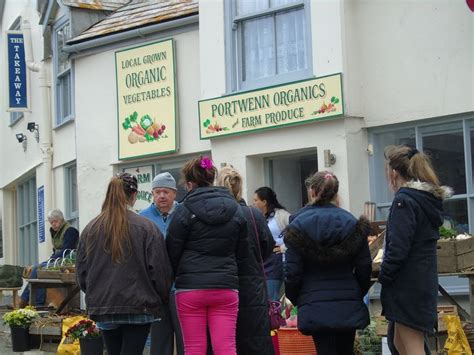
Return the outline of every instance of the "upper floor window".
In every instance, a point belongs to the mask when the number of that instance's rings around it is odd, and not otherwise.
[[[56,126],[61,124],[73,118],[72,89],[72,65],[68,53],[62,51],[62,48],[66,45],[66,41],[71,38],[71,30],[69,22],[63,22],[55,28],[54,37],[54,61],[55,83],[56,121],[55,119]]]
[[[232,29],[228,40],[232,41],[232,48],[228,62],[233,64],[231,70],[232,90],[248,89],[306,78],[311,75],[310,66],[310,53],[309,6],[306,1],[300,0],[238,0],[228,2],[229,9],[228,16],[231,20],[227,27]]]

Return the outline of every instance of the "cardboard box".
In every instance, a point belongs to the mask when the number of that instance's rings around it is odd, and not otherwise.
[[[474,238],[470,238],[463,240],[450,240],[440,239],[437,244],[437,264],[439,273],[453,273],[474,267]]]
[[[446,305],[442,306],[438,306],[437,308],[438,316],[438,332],[443,332],[447,331],[445,323],[443,319],[443,316],[448,315],[458,315],[458,311],[456,306],[452,305]]]

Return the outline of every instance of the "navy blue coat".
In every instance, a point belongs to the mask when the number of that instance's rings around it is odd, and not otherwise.
[[[367,239],[370,229],[370,223],[365,219],[358,220],[348,212],[331,204],[308,206],[297,214],[285,231],[285,243],[288,248],[286,255],[285,284],[287,297],[298,307],[298,328],[304,334],[310,335],[321,331],[363,329],[369,324],[369,313],[362,299],[370,287],[371,259]]]
[[[399,190],[395,197],[390,210],[387,227],[385,253],[378,280],[382,285],[381,300],[385,317],[390,321],[397,322],[421,331],[434,334],[434,328],[437,321],[437,308],[438,286],[436,248],[439,237],[439,228],[443,222],[442,213],[442,201],[441,196],[425,191],[404,187]]]

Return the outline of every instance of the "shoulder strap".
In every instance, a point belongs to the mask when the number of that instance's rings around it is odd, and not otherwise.
[[[262,256],[260,247],[258,229],[257,231],[256,223],[252,208],[249,206],[248,208],[251,216],[252,222],[253,227],[255,236],[257,243],[257,248],[259,252],[260,258],[260,262],[262,269],[263,274],[265,281],[265,285],[266,283],[266,279],[265,272],[263,264],[263,258]]]

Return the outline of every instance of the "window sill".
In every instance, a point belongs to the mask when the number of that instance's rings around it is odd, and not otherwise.
[[[53,130],[61,129],[61,128],[70,124],[74,122],[75,120],[76,119],[72,116],[69,117],[71,118],[68,118],[59,124],[54,127]]]

